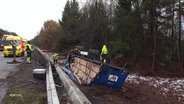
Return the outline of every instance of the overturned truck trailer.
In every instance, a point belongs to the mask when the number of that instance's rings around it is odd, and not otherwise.
[[[128,73],[127,69],[123,68],[121,68],[109,65],[110,64],[103,64],[98,61],[91,60],[86,58],[70,54],[72,55],[68,55],[64,66],[62,68],[72,79],[77,81],[81,84],[88,85],[90,86],[94,84],[98,85],[102,85],[108,87],[117,89],[121,88],[126,79],[128,75]]]

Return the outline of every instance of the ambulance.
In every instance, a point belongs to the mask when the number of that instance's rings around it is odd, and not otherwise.
[[[5,46],[4,47],[3,54],[4,52],[4,57],[10,56],[14,56],[13,51],[12,43],[14,43],[16,46],[15,56],[21,56],[22,51],[21,48],[20,41],[21,43],[22,39],[20,36],[9,35],[8,37],[7,35],[6,41],[10,41],[8,42],[11,43]]]

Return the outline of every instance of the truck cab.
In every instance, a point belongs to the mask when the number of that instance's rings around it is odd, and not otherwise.
[[[17,36],[9,35],[11,36],[7,36],[6,41],[10,43],[9,44],[4,46],[4,51],[3,49],[4,57],[11,56],[15,55],[13,53],[13,48],[11,42],[11,41],[15,41],[16,43],[16,47],[15,56],[21,56],[21,54],[22,52],[20,43],[22,39],[20,38],[22,37]]]

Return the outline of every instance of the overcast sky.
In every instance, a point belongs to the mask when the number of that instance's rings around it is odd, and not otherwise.
[[[0,28],[8,31],[17,33],[20,36],[29,40],[34,38],[40,30],[43,25],[44,22],[48,20],[53,20],[58,21],[58,19],[61,19],[63,10],[67,0],[1,0],[0,5]]]

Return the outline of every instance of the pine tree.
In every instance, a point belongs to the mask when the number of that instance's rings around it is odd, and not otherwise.
[[[73,1],[67,1],[67,2],[64,9],[62,19],[60,20],[60,24],[63,28],[65,36],[63,40],[60,40],[61,43],[67,43],[68,45],[69,46],[65,48],[69,48],[75,45],[80,43],[78,34],[79,34],[78,30],[79,18],[80,20],[79,6],[78,2],[75,0],[71,0]]]

